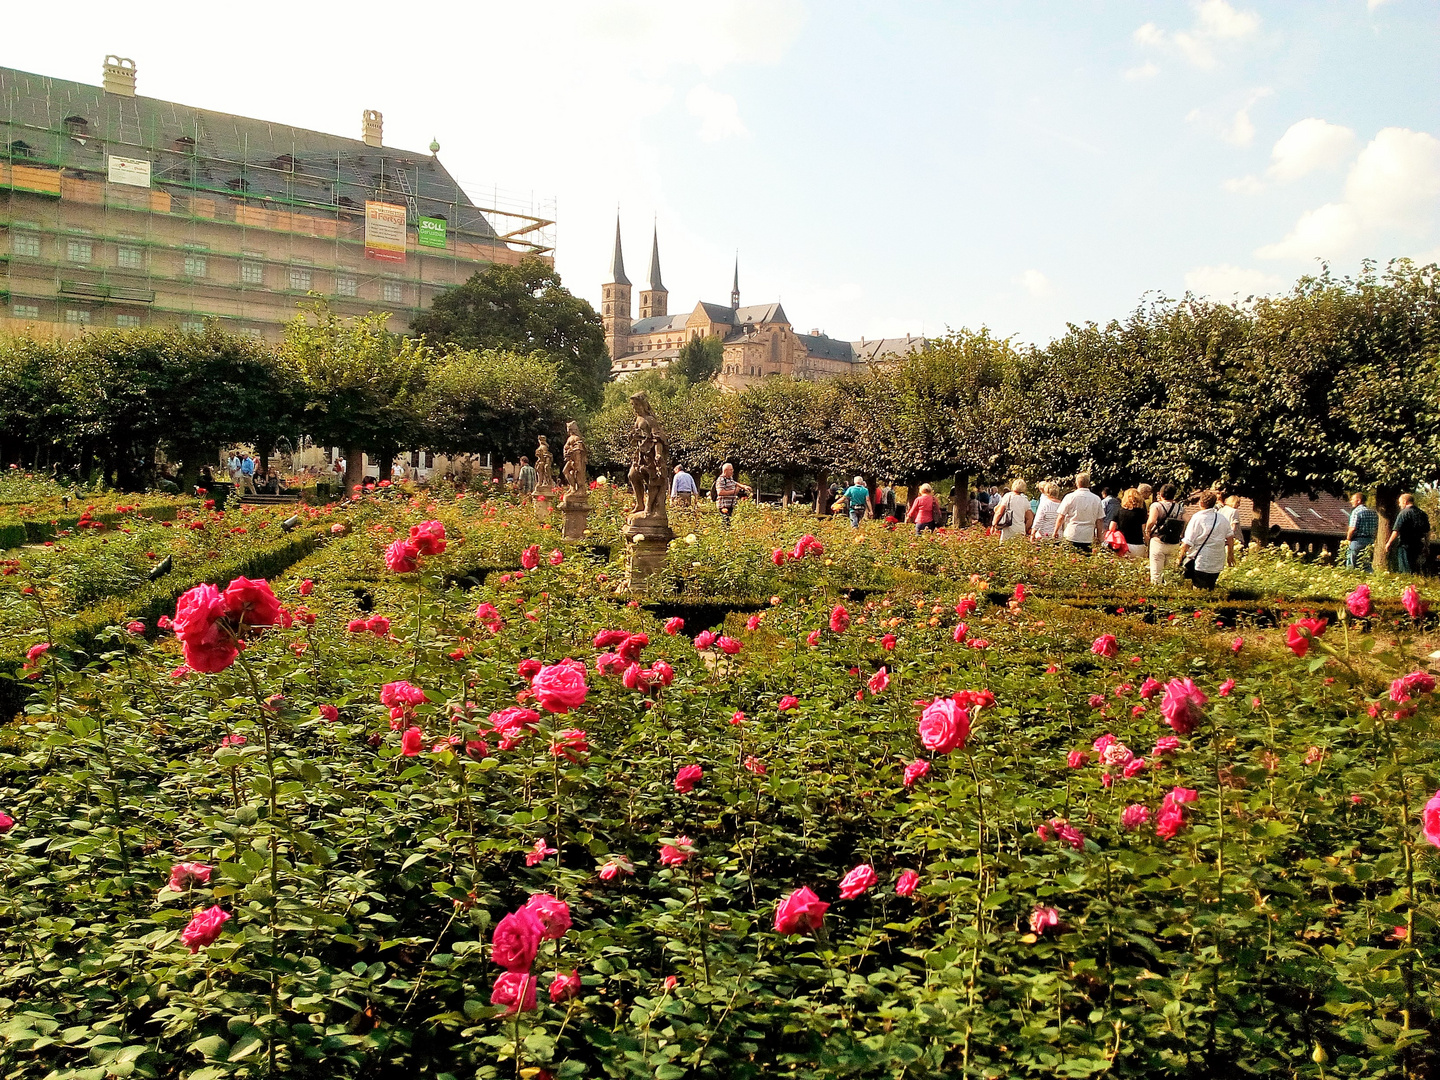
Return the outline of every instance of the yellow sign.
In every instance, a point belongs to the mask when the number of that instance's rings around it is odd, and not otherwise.
[[[406,206],[368,200],[365,205],[366,218],[365,241],[365,256],[372,259],[404,263],[406,259]]]

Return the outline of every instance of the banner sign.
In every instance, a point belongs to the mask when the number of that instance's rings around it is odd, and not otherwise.
[[[419,221],[418,234],[418,243],[422,246],[442,249],[447,247],[447,223],[445,218],[421,217]]]
[[[151,184],[151,161],[108,155],[108,183],[150,188]]]
[[[365,204],[366,219],[365,238],[365,257],[377,260],[404,263],[406,259],[406,206],[368,200]]]

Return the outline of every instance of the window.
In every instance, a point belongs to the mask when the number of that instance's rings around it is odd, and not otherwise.
[[[37,235],[22,233],[12,233],[11,242],[11,249],[13,254],[18,256],[39,257],[41,252],[40,239]]]
[[[340,274],[335,276],[335,293],[341,296],[353,297],[358,295],[358,281],[354,276]]]
[[[143,265],[143,252],[139,247],[121,245],[117,249],[117,263],[120,267],[128,269],[141,269]]]
[[[385,282],[383,286],[383,298],[385,302],[395,303],[399,303],[403,301],[403,288],[399,283],[391,282]]]
[[[184,260],[184,274],[188,277],[205,277],[207,273],[207,257],[199,255],[185,255]]]
[[[264,268],[262,264],[253,262],[242,262],[241,267],[241,280],[243,284],[260,285],[264,283]]]
[[[12,317],[16,319],[39,319],[39,309],[38,305],[16,303],[11,306]]]
[[[205,328],[203,321],[195,320],[186,320],[181,323],[181,331],[187,333],[203,333]]]
[[[91,320],[91,315],[90,311],[83,309],[69,308],[65,310],[65,319],[66,323],[88,325]]]
[[[120,314],[116,316],[116,327],[123,329],[135,329],[140,327],[142,321],[140,316],[131,314]]]
[[[298,291],[309,291],[312,286],[312,273],[309,269],[291,268],[289,272],[289,283],[290,289]]]
[[[93,251],[93,245],[89,240],[69,239],[67,243],[67,260],[76,263],[88,263],[92,261]]]

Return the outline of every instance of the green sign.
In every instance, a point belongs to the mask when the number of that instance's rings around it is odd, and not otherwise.
[[[436,248],[447,248],[447,221],[443,218],[423,217],[419,219],[418,242],[421,246]]]

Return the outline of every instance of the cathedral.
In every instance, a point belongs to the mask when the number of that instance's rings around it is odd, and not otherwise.
[[[624,271],[619,219],[609,282],[602,287],[602,317],[613,377],[624,378],[642,371],[664,370],[688,341],[714,335],[722,341],[723,362],[716,382],[727,389],[739,390],[773,376],[801,379],[816,379],[845,374],[866,363],[893,360],[925,349],[924,337],[842,341],[813,330],[808,334],[795,333],[780,302],[741,306],[737,263],[729,305],[700,301],[688,313],[668,314],[668,294],[661,277],[657,232],[653,237],[647,288],[640,290],[638,319],[632,319],[632,285]]]

